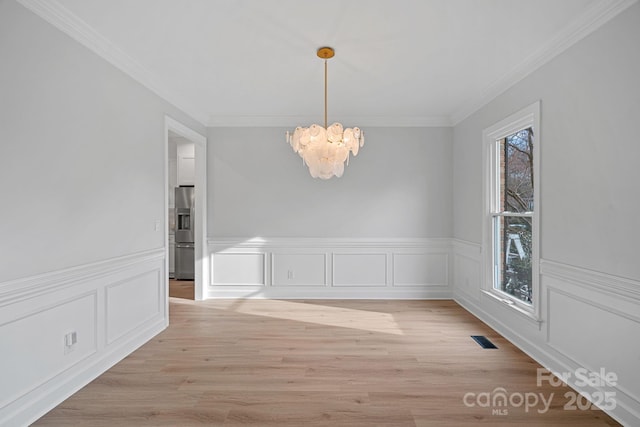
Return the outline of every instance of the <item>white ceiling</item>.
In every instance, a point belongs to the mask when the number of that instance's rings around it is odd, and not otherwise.
[[[239,126],[264,125],[284,126],[305,125],[323,121],[323,63],[316,55],[317,47],[334,46],[337,55],[329,61],[329,118],[351,126],[382,125],[394,126],[453,125],[634,2],[635,0],[201,0],[22,0],[21,2],[205,124]]]

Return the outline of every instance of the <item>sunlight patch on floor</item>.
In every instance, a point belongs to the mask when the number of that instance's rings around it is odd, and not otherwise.
[[[335,327],[348,328],[388,334],[405,335],[391,314],[371,311],[321,305],[317,303],[311,304],[299,302],[278,300],[229,300],[224,309],[240,313],[316,324]]]

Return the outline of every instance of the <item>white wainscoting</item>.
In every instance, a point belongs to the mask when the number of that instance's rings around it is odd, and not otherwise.
[[[467,297],[475,301],[480,299],[482,272],[482,263],[481,245],[457,239],[452,242],[452,251],[454,267],[453,270],[453,284],[454,292],[460,292]]]
[[[206,293],[206,298],[282,298],[286,299],[305,298],[394,298],[398,299],[451,298],[450,275],[450,260],[451,244],[450,239],[350,239],[302,238],[235,239],[209,239],[210,268],[211,280]]]
[[[329,274],[327,270],[329,265],[328,261],[328,257],[326,253],[290,253],[283,252],[272,254],[272,286],[327,286]]]
[[[386,253],[333,253],[332,284],[336,287],[351,287],[355,286],[370,287],[385,287],[387,284],[387,277],[388,273],[387,266],[388,258]]]
[[[543,259],[540,263],[540,324],[526,320],[516,311],[481,292],[482,255],[481,245],[456,239],[452,241],[453,273],[453,293],[456,301],[524,351],[549,370],[558,374],[569,373],[571,377],[568,382],[573,388],[592,396],[597,392],[615,392],[615,408],[606,411],[624,425],[640,425],[640,320],[640,282]],[[618,379],[615,383],[601,386],[582,385],[576,375],[580,368],[590,373],[598,373],[603,369],[608,373],[614,373]],[[559,389],[563,394],[567,389]]]
[[[0,425],[14,426],[28,425],[129,354],[167,326],[168,318],[164,261],[165,249],[158,249],[22,279],[0,283],[0,340],[3,350],[3,358],[0,367]],[[76,344],[70,347],[65,346],[65,335],[74,332],[77,338]]]
[[[604,372],[616,374],[617,379],[612,385],[603,381],[602,386],[590,387],[576,387],[575,378],[569,383],[574,387],[591,395],[595,392],[614,392],[616,407],[610,413],[625,425],[640,425],[640,282],[603,273],[580,268],[547,260],[541,260],[541,272],[547,317],[546,344],[562,365],[568,368],[568,372],[575,372],[579,368],[585,368],[590,372]],[[561,373],[567,370],[556,369]]]
[[[241,252],[239,253],[220,253],[212,259],[212,280],[220,286],[264,286],[266,283],[267,270],[266,272],[266,254],[262,253]]]

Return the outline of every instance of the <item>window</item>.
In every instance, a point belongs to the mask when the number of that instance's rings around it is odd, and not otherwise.
[[[534,205],[533,194],[534,190],[533,157],[533,129],[529,127],[496,141],[495,148],[498,165],[495,178],[497,189],[496,205],[492,210],[493,248],[494,252],[493,263],[494,278],[493,285],[496,289],[530,304],[532,300],[532,270],[531,266],[532,244],[532,224]]]
[[[526,312],[536,313],[538,281],[538,241],[539,143],[539,102],[492,126],[484,132],[485,157],[485,206],[484,243],[486,258],[485,291],[495,297]]]

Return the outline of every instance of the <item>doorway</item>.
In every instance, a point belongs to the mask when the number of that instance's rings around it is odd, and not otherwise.
[[[195,296],[194,288],[195,268],[194,232],[195,182],[195,143],[169,129],[168,134],[168,169],[169,181],[168,188],[169,204],[168,208],[169,226],[168,230],[169,270],[169,297],[174,297],[193,300]]]
[[[200,300],[205,298],[205,291],[208,278],[208,252],[206,244],[206,138],[198,133],[169,117],[165,117],[165,241],[166,257],[165,268],[167,280],[167,295],[171,297]],[[184,207],[185,194],[190,202]]]

